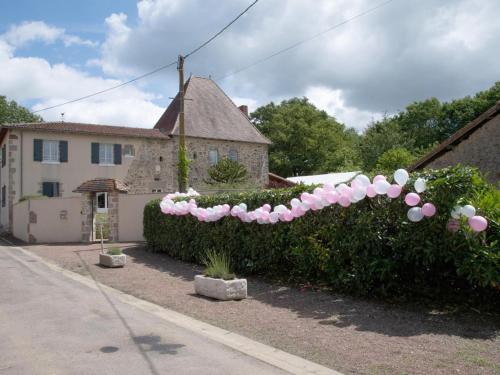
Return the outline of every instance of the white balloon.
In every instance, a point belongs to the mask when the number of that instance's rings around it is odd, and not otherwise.
[[[246,211],[247,209],[247,205],[245,203],[241,203],[240,202],[239,207],[242,211]]]
[[[362,186],[367,187],[371,183],[369,178],[365,175],[361,174],[355,177],[355,180]]]
[[[296,207],[300,205],[301,203],[301,201],[299,199],[295,198],[293,198],[290,203],[291,203],[292,208],[293,207]]]
[[[406,184],[409,178],[409,176],[408,172],[404,169],[399,169],[394,172],[394,179],[398,185],[403,186]]]
[[[462,207],[460,206],[456,206],[452,209],[451,213],[451,217],[455,219],[459,219],[461,215],[461,211]]]
[[[413,222],[418,222],[422,220],[424,216],[420,207],[413,207],[409,209],[407,215],[409,220]]]
[[[415,181],[414,185],[415,191],[418,193],[424,192],[426,189],[426,182],[423,178],[419,178]]]
[[[378,180],[374,185],[375,192],[378,194],[386,194],[390,186],[391,186],[390,183],[385,180]]]
[[[283,205],[279,205],[274,208],[274,212],[278,213],[278,214],[286,212],[287,210],[286,206]]]
[[[476,213],[476,208],[471,205],[466,205],[461,208],[461,214],[469,218],[475,215]]]
[[[279,220],[279,214],[276,212],[271,212],[269,216],[269,221],[272,223],[277,223]]]
[[[357,201],[359,201],[365,198],[367,193],[367,189],[366,186],[359,186],[354,189],[353,196],[356,200]]]
[[[342,193],[348,189],[350,187],[344,183],[339,184],[336,188],[337,192],[342,195]]]

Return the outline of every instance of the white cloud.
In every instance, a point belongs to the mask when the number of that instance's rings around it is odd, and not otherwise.
[[[336,90],[320,86],[314,86],[307,89],[306,94],[312,104],[325,111],[330,115],[336,118],[340,122],[354,128],[359,132],[366,128],[369,123],[381,119],[384,113],[366,111],[346,105],[345,99],[342,90],[336,89]]]
[[[49,44],[54,43],[59,40],[63,42],[65,46],[70,46],[75,44],[79,45],[96,46],[97,43],[89,40],[85,40],[77,36],[73,35],[67,34],[63,28],[59,28],[48,25],[44,22],[40,21],[27,21],[17,25],[11,25],[8,31],[1,35],[0,38],[14,48],[17,48],[23,46],[32,41],[40,41]]]

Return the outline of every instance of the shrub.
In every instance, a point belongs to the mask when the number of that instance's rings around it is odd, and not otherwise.
[[[261,225],[257,223],[243,223],[231,216],[212,223],[200,222],[192,216],[169,216],[161,213],[158,199],[147,204],[144,215],[144,233],[149,250],[162,252],[185,261],[201,263],[207,248],[214,248],[228,255],[235,272],[245,274],[264,274],[294,282],[311,282],[323,284],[352,294],[385,296],[422,295],[436,298],[440,295],[469,296],[483,296],[500,291],[499,193],[495,188],[487,184],[475,169],[457,167],[449,169],[433,170],[413,174],[407,186],[412,186],[416,178],[421,176],[427,179],[428,190],[423,195],[424,201],[434,202],[438,210],[436,216],[414,224],[408,221],[406,215],[408,208],[402,198],[391,200],[384,196],[364,200],[345,209],[336,205],[306,215],[289,223],[280,223],[273,225]],[[292,188],[235,194],[223,194],[197,197],[199,207],[228,203],[232,205],[245,202],[250,210],[267,203],[272,205],[285,204],[311,187],[297,186]],[[487,230],[478,234],[472,233],[465,223],[456,234],[446,230],[452,208],[458,203],[473,203],[490,222]]]
[[[408,168],[415,159],[415,158],[407,149],[400,147],[396,147],[398,148],[393,148],[386,151],[377,159],[375,170],[378,172],[382,172],[387,173],[391,171],[394,171],[400,168]]]
[[[231,280],[235,278],[235,276],[230,270],[230,262],[229,257],[225,254],[221,252],[217,252],[213,250],[208,250],[203,260],[203,262],[206,267],[205,270],[205,275],[209,277],[222,279],[227,280]]]
[[[107,250],[107,254],[110,255],[122,255],[122,249],[117,247],[112,247]]]
[[[211,166],[208,170],[209,179],[205,182],[209,184],[236,184],[244,182],[247,178],[247,171],[245,167],[241,164],[237,162],[227,158],[223,158],[215,165]]]

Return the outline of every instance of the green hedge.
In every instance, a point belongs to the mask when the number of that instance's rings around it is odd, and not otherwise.
[[[432,296],[450,292],[462,295],[481,295],[498,292],[500,285],[500,241],[499,237],[500,201],[499,191],[484,181],[475,169],[457,167],[452,169],[434,170],[412,175],[408,187],[420,176],[426,178],[428,189],[423,195],[423,201],[433,202],[439,210],[435,217],[416,223],[408,222],[406,215],[408,208],[402,198],[391,200],[386,197],[368,198],[347,208],[336,205],[316,212],[308,212],[305,216],[288,223],[265,225],[254,223],[241,223],[237,218],[227,217],[215,223],[200,222],[192,216],[169,216],[161,213],[158,199],[146,205],[144,216],[144,233],[149,250],[165,253],[181,260],[199,263],[208,248],[228,252],[235,272],[243,275],[261,274],[294,282],[309,282],[326,285],[352,294],[369,295],[373,294],[394,296],[422,294]],[[201,208],[225,203],[233,205],[245,202],[250,210],[267,203],[274,205],[287,203],[307,188],[301,185],[293,188],[234,194],[222,194],[198,197],[197,202]],[[472,233],[464,221],[460,232],[452,233],[446,229],[451,210],[457,203],[474,205],[489,221],[488,230],[478,234]]]

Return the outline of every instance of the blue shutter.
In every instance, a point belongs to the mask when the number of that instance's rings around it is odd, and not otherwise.
[[[94,164],[99,164],[99,143],[91,143],[91,163]]]
[[[122,160],[122,145],[120,144],[114,144],[114,164],[117,165],[121,164]]]
[[[43,196],[52,197],[54,196],[54,183],[50,182],[43,182],[42,187],[42,194]]]
[[[33,161],[37,161],[41,162],[43,158],[43,141],[39,139],[34,139],[33,141],[34,157]]]
[[[59,141],[59,161],[62,162],[68,162],[68,142],[66,141]]]

